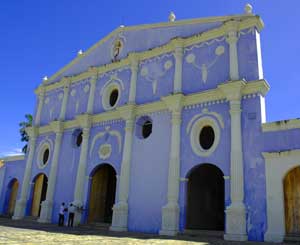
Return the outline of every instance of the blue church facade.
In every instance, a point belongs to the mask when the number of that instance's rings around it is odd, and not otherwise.
[[[4,158],[0,172],[0,210],[4,215],[12,204],[14,208],[12,219],[22,219],[26,216],[36,216],[38,222],[58,222],[58,213],[61,202],[73,203],[80,208],[75,215],[76,224],[91,222],[111,222],[110,229],[116,231],[131,231],[172,235],[189,229],[222,230],[226,240],[282,241],[288,232],[297,232],[298,219],[290,221],[298,211],[285,202],[285,196],[290,195],[295,198],[297,190],[287,193],[284,183],[286,176],[300,167],[300,120],[296,119],[270,123],[266,122],[265,97],[270,88],[263,75],[260,45],[260,32],[264,25],[259,16],[252,14],[251,7],[247,6],[243,15],[176,21],[174,15],[170,15],[170,21],[166,23],[128,27],[121,26],[85,52],[79,52],[76,59],[49,78],[45,78],[36,91],[37,99],[33,126],[27,129],[30,139],[28,153],[23,157]],[[18,188],[12,192],[13,181],[18,181]]]

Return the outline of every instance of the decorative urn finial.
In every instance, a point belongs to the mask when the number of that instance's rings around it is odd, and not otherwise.
[[[244,8],[245,15],[246,14],[252,14],[253,7],[252,6],[252,5],[248,4],[250,3],[247,3]]]
[[[48,77],[46,76],[43,77],[43,81],[45,84],[48,80]]]
[[[77,54],[78,54],[78,56],[82,55],[83,54],[83,50],[81,49],[80,49]]]
[[[174,22],[176,18],[175,14],[173,14],[175,13],[171,11],[169,15],[169,20],[170,22]]]

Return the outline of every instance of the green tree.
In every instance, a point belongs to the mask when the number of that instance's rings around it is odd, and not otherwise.
[[[32,126],[33,120],[33,116],[30,114],[26,114],[25,116],[26,120],[19,123],[20,128],[19,132],[20,130],[21,140],[22,142],[26,142],[26,146],[25,144],[23,148],[22,147],[22,152],[25,153],[27,152],[28,145],[27,142],[29,141],[29,137],[25,130],[28,127]]]

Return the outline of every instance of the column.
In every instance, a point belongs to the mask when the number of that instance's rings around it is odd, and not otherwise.
[[[13,219],[17,220],[18,219],[22,219],[25,215],[26,204],[27,204],[28,191],[30,184],[31,173],[34,154],[35,152],[36,141],[37,133],[37,128],[35,127],[30,127],[26,129],[26,131],[29,136],[29,151],[26,163],[25,173],[24,174],[21,193],[19,198],[16,203]]]
[[[231,131],[231,145],[230,160],[231,158],[230,167],[230,192],[231,202],[230,206],[226,208],[226,227],[225,232],[224,239],[228,240],[239,241],[245,241],[249,238],[247,237],[246,224],[246,210],[244,202],[244,169],[243,158],[242,143],[241,120],[241,92],[245,84],[243,81],[236,81],[220,85],[219,87],[229,101],[230,105]]]
[[[121,171],[119,181],[118,201],[113,207],[113,214],[112,225],[109,230],[116,231],[127,231],[128,215],[128,200],[130,181],[130,176],[132,145],[133,133],[135,118],[135,105],[130,104],[119,109],[122,118],[126,120],[125,133],[125,137],[123,150],[123,154],[121,166]]]
[[[229,52],[230,72],[230,80],[232,81],[239,80],[239,76],[238,57],[237,45],[238,39],[238,23],[235,21],[230,21],[225,24],[225,26],[227,30],[227,35],[226,40],[229,45]]]
[[[54,205],[53,200],[56,184],[58,163],[61,144],[62,140],[63,130],[63,122],[59,121],[52,121],[50,125],[52,129],[56,134],[54,150],[51,165],[50,175],[49,178],[47,191],[46,200],[42,202],[41,207],[41,212],[40,217],[37,222],[44,223],[51,223],[52,217],[53,203]]]
[[[83,206],[84,200],[84,188],[86,172],[87,161],[88,151],[88,146],[90,133],[91,123],[91,117],[88,113],[84,115],[79,115],[77,118],[78,123],[81,125],[83,131],[81,148],[80,155],[79,164],[77,172],[75,188],[74,193],[74,204],[79,207]],[[74,221],[75,225],[79,224],[81,220],[81,213],[77,212],[75,215]]]
[[[65,120],[65,116],[66,112],[68,99],[69,95],[69,89],[71,81],[70,79],[65,79],[64,82],[64,94],[62,103],[61,108],[60,115],[59,117],[60,121],[64,121]]]
[[[161,235],[176,235],[179,229],[179,212],[180,212],[178,199],[179,195],[180,179],[180,138],[181,118],[181,114],[182,104],[184,96],[181,94],[175,94],[177,95],[169,96],[162,99],[166,104],[169,109],[172,113],[171,145],[169,162],[168,183],[167,203],[162,209],[162,226],[160,232]]]
[[[175,50],[174,54],[175,58],[175,66],[174,83],[174,94],[183,92],[182,91],[182,71],[183,53],[183,45],[182,41],[176,40],[175,45]]]
[[[93,76],[92,77],[90,83],[90,91],[88,100],[87,113],[89,114],[93,114],[93,109],[94,101],[96,86],[97,76],[95,75]]]
[[[42,85],[36,90],[36,94],[37,94],[39,99],[38,100],[38,106],[37,111],[35,117],[34,124],[37,126],[41,125],[40,124],[41,115],[42,109],[44,103],[45,89],[43,85]]]
[[[138,56],[135,54],[131,54],[129,55],[131,62],[131,76],[130,87],[129,98],[129,102],[130,104],[134,104],[136,99],[136,87],[137,79],[138,67],[139,63]]]

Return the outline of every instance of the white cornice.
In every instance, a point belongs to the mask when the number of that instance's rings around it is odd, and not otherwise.
[[[296,149],[294,150],[283,151],[273,152],[262,152],[263,157],[266,159],[282,158],[287,157],[299,157],[300,155],[300,149]],[[270,163],[272,163],[271,161]]]
[[[280,131],[285,130],[296,129],[300,129],[300,119],[294,119],[290,120],[284,120],[275,122],[267,123],[262,124],[262,131],[265,132]]]
[[[107,121],[116,120],[122,119],[122,114],[126,113],[126,109],[129,113],[129,110],[134,106],[136,116],[144,115],[159,111],[168,110],[166,103],[162,101],[157,101],[145,104],[137,105],[125,105],[115,110],[108,111],[97,114],[92,115],[88,115],[91,125]],[[186,95],[187,96],[181,95],[182,99],[182,106],[187,106],[207,102],[226,99],[224,94],[220,88],[216,88],[202,92]],[[257,80],[246,83],[242,91],[242,95],[246,95],[250,94],[257,93],[264,95],[268,91],[269,87],[268,83],[264,80]],[[64,124],[59,126],[65,130],[70,129],[82,126],[79,119],[86,119],[87,114],[77,116],[77,119],[61,122]],[[38,128],[37,129],[39,135],[48,133],[53,132],[53,128],[49,124]],[[171,97],[177,97],[180,95],[176,94],[167,96],[170,100]]]
[[[101,40],[81,55],[76,57],[76,58],[48,79],[48,83],[55,79],[65,71],[69,68],[75,64],[84,57],[91,53],[92,51],[110,38],[119,32],[144,29],[151,28],[174,26],[200,23],[221,22],[231,21],[234,20],[239,21],[239,30],[249,28],[254,26],[260,31],[263,27],[263,23],[259,16],[237,15],[232,16],[220,17],[216,17],[201,19],[196,19],[172,22],[162,23],[150,25],[145,25],[119,28],[117,29]],[[129,53],[127,57],[117,62],[107,64],[99,67],[95,67],[77,75],[71,76],[72,82],[75,82],[80,80],[85,79],[95,74],[95,73],[99,74],[126,66],[130,64],[131,60],[131,53]],[[180,39],[181,44],[185,47],[201,42],[205,41],[222,36],[226,34],[226,26],[224,23],[222,26],[214,29],[209,30],[200,34],[194,35],[188,38]],[[155,48],[151,50],[137,53],[133,53],[139,60],[143,60],[166,53],[171,52],[176,48],[174,45],[175,40],[171,40],[170,42],[162,46]],[[49,85],[44,84],[46,91],[58,88],[63,86],[61,81],[63,78],[60,81]]]
[[[0,159],[0,161],[3,161],[4,163],[9,162],[24,160],[25,159],[25,155],[13,155],[15,156],[11,156],[5,157]]]

